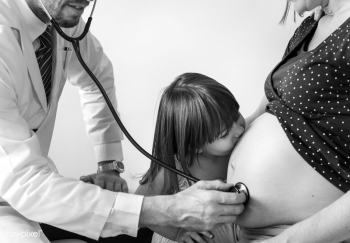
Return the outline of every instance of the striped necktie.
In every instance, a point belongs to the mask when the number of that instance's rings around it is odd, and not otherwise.
[[[39,35],[38,40],[40,43],[40,47],[36,52],[36,56],[40,71],[45,91],[47,102],[47,104],[49,104],[50,94],[51,89],[52,67],[52,46],[51,39],[52,41],[51,32],[51,28],[52,27],[48,26],[44,33],[40,36]]]

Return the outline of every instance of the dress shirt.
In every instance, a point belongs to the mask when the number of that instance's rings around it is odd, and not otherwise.
[[[48,106],[38,64],[35,55],[35,40],[46,30],[46,25],[37,18],[28,6],[25,0],[0,0],[0,162],[0,202],[7,202],[22,215],[31,220],[52,225],[96,240],[100,235],[109,236],[127,232],[127,234],[136,236],[143,197],[104,190],[94,185],[88,184],[59,175],[55,165],[48,155],[52,136],[59,97],[67,80],[78,88],[87,132],[94,146],[97,161],[116,159],[122,159],[122,151],[121,144],[122,134],[96,86],[82,68],[72,50],[71,44],[62,39],[55,30],[52,30],[53,56],[53,66],[51,100]],[[100,44],[96,38],[89,33],[80,44],[82,55],[87,64],[101,82],[115,107],[116,101],[113,71],[112,65],[104,53]],[[62,30],[70,36],[78,35],[84,30],[85,23],[81,21],[76,27]],[[31,130],[38,129],[36,133]]]

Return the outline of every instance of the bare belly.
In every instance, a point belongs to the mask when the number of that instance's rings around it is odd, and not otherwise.
[[[276,117],[267,113],[265,113],[256,119],[247,130],[232,153],[228,167],[228,175],[227,179],[229,183],[243,182],[248,186],[251,196],[249,203],[242,214],[238,217],[237,222],[240,226],[251,228],[283,224],[293,224],[302,220],[314,214],[334,201],[343,195],[344,193],[330,183],[314,170],[294,149],[281,127]]]

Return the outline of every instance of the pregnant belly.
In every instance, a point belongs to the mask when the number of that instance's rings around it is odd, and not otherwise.
[[[243,182],[248,186],[251,196],[249,203],[242,214],[237,218],[237,224],[248,228],[268,226],[282,224],[292,224],[300,221],[314,214],[334,201],[344,194],[314,170],[294,149],[281,127],[276,117],[268,113],[264,113],[252,123],[243,136],[232,153],[228,167],[228,182],[231,183]]]

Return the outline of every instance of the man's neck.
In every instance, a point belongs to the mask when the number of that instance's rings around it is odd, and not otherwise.
[[[44,23],[48,23],[49,21],[48,17],[47,17],[43,11],[41,11],[41,3],[40,5],[39,0],[24,0],[27,4],[28,6],[37,17]]]

